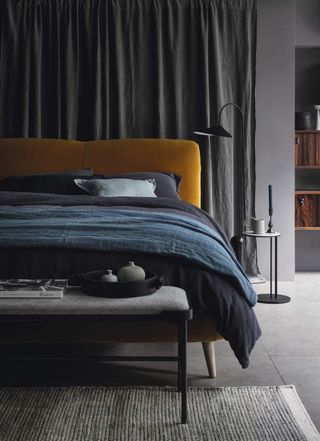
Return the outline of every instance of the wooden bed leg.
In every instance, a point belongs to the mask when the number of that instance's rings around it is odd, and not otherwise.
[[[217,374],[216,368],[215,351],[214,344],[213,340],[208,342],[202,342],[202,344],[206,361],[208,372],[210,378],[216,378]]]

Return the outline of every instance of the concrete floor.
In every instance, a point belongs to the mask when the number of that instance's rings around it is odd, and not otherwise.
[[[216,343],[216,350],[218,377],[213,380],[206,377],[206,368],[201,344],[189,344],[188,357],[189,385],[196,386],[273,385],[294,384],[315,425],[320,431],[320,273],[297,273],[295,282],[289,283],[284,282],[279,284],[279,292],[289,295],[293,300],[288,304],[276,305],[257,304],[256,311],[263,333],[252,353],[250,368],[243,370],[239,365],[228,344],[223,341]],[[99,363],[90,364],[86,363],[19,362],[14,364],[5,362],[1,367],[0,385],[24,385],[70,384],[133,385],[175,385],[176,373],[175,363],[121,363],[110,365]],[[109,353],[126,353],[147,354],[174,353],[175,345],[128,345],[107,348]],[[257,292],[267,292],[269,284],[255,285]],[[101,350],[93,347],[92,351]]]

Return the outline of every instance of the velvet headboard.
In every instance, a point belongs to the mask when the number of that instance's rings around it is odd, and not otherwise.
[[[10,138],[1,138],[0,143],[0,179],[13,175],[43,172],[58,171],[91,167],[96,174],[107,174],[144,171],[164,171],[173,172],[183,177],[179,194],[183,200],[200,207],[200,177],[201,171],[199,147],[194,141],[167,139],[126,139],[91,141],[84,142],[78,141],[54,139]]]

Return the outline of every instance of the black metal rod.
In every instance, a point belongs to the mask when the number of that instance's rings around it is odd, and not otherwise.
[[[179,338],[181,346],[181,352],[178,358],[180,359],[181,367],[181,423],[186,425],[187,419],[187,353],[186,355],[187,349],[187,322],[185,321],[179,325],[180,330],[179,333]]]
[[[74,356],[70,355],[62,356],[37,356],[21,355],[9,356],[1,355],[0,360],[41,360],[45,361],[49,360],[64,361],[84,361],[88,362],[115,361],[152,361],[178,361],[178,357],[174,356],[102,356]]]
[[[181,360],[182,347],[183,341],[182,343],[181,329],[179,325],[178,326],[178,367],[177,375],[178,373],[178,392],[181,392],[182,390],[182,379]]]
[[[273,268],[273,246],[272,242],[273,238],[271,236],[270,239],[270,297],[272,297],[272,286]]]
[[[278,245],[277,241],[278,237],[276,235],[275,240],[275,298],[277,298],[278,294]]]
[[[138,321],[148,322],[159,321],[171,323],[178,323],[183,321],[192,319],[192,310],[173,311],[164,311],[157,314],[139,314],[132,315],[128,314],[124,315],[116,314],[110,315],[102,313],[100,314],[67,314],[59,313],[41,312],[34,314],[30,314],[10,313],[8,314],[1,310],[0,313],[0,321],[3,322],[28,322],[71,321],[84,321],[86,320],[110,322],[129,321],[129,322]]]
[[[222,106],[219,112],[219,116],[218,117],[219,121],[219,125],[221,125],[221,115],[223,110],[228,106],[232,106],[236,109],[237,109],[240,115],[241,119],[241,143],[243,167],[242,180],[241,178],[242,184],[242,189],[243,195],[242,193],[243,201],[242,207],[243,215],[241,229],[240,233],[244,230],[244,226],[246,217],[246,183],[245,179],[247,171],[247,167],[246,169],[247,164],[245,152],[245,140],[244,119],[244,115],[242,110],[240,106],[234,103],[230,102]]]

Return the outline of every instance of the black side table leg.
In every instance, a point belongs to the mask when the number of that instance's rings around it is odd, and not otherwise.
[[[179,324],[179,348],[180,352],[178,356],[181,367],[180,373],[181,395],[181,423],[186,425],[187,421],[187,353],[186,355],[187,349],[187,321],[183,321],[183,322]]]
[[[275,298],[277,298],[278,294],[278,246],[277,237],[275,237]]]
[[[178,392],[181,392],[181,356],[182,348],[181,339],[180,324],[178,324],[178,362],[177,383]]]
[[[273,239],[274,238],[270,237],[270,298],[272,298],[272,288],[273,270]]]
[[[272,282],[273,276],[273,252],[272,237],[270,237],[270,294],[258,294],[258,302],[260,303],[279,304],[286,303],[290,301],[290,297],[282,294],[278,294],[278,236],[275,236],[274,257],[274,293],[272,292],[273,280]]]

